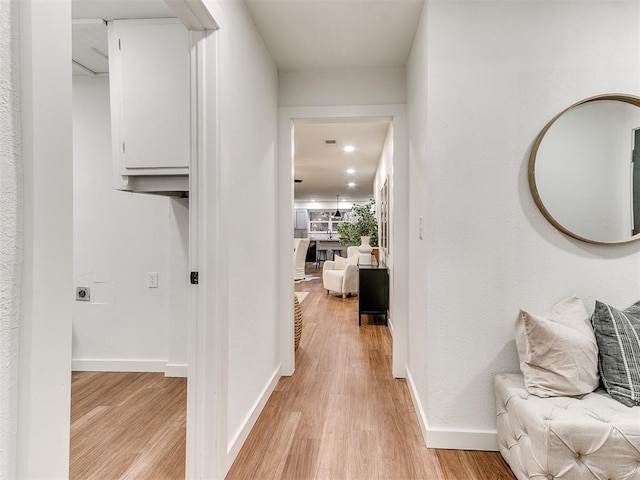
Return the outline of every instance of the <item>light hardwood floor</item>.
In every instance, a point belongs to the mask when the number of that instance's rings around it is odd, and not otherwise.
[[[74,372],[72,376],[72,395],[70,461],[70,480],[104,480],[127,479],[171,480],[184,479],[185,457],[186,378],[165,378],[162,373],[128,373]]]
[[[296,284],[296,291],[308,291],[310,295],[302,302],[303,328],[300,345],[296,355],[296,373],[281,379],[227,476],[227,480],[264,479],[321,480],[342,479],[365,480],[377,479],[480,480],[511,480],[515,478],[498,453],[426,449],[405,380],[391,377],[391,339],[389,331],[377,318],[363,315],[363,326],[358,328],[357,297],[343,299],[335,294],[327,295],[320,278]],[[307,274],[321,277],[321,271],[307,263]]]
[[[300,346],[296,354],[296,373],[281,379],[227,476],[227,480],[309,479],[394,480],[511,480],[515,478],[498,453],[426,449],[405,381],[391,377],[391,340],[388,328],[371,317],[364,316],[362,328],[357,325],[357,297],[343,299],[336,295],[327,295],[319,279],[296,284],[296,291],[310,292],[302,303],[303,329]],[[166,379],[160,374],[85,373],[73,373],[72,394],[71,479],[98,480],[133,478],[155,480],[184,478],[186,383],[185,379]],[[307,273],[319,277],[322,273],[307,263]]]

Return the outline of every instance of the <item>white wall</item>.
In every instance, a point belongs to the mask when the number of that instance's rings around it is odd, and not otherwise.
[[[74,158],[74,285],[91,287],[91,302],[74,302],[73,329],[73,351],[74,369],[104,371],[165,371],[169,374],[186,375],[187,327],[187,273],[188,200],[172,200],[167,197],[118,191],[112,185],[109,85],[107,78],[74,77],[73,94]],[[158,288],[147,288],[147,272],[158,272]]]
[[[393,268],[393,257],[391,248],[384,250],[381,245],[381,238],[380,233],[381,229],[380,216],[382,205],[381,190],[387,181],[387,200],[391,202],[393,199],[393,126],[389,124],[389,128],[385,140],[375,176],[373,189],[376,202],[376,207],[377,217],[379,224],[379,230],[380,260],[388,266],[392,272]],[[390,232],[392,227],[391,220],[388,215],[388,227]],[[390,204],[386,207],[388,212],[392,212],[392,205]]]
[[[624,307],[637,300],[640,283],[640,244],[617,246],[594,246],[566,237],[551,226],[538,211],[529,192],[526,173],[529,150],[538,132],[556,113],[580,99],[604,92],[626,92],[637,95],[640,89],[639,4],[635,2],[427,2],[407,69],[411,164],[410,239],[411,271],[410,276],[409,379],[421,411],[429,447],[495,448],[495,408],[491,377],[497,372],[519,370],[513,338],[513,322],[519,306],[541,312],[557,301],[577,292],[591,309],[596,298]],[[418,240],[418,217],[425,219],[424,240]]]
[[[316,105],[317,106],[356,105],[405,104],[406,100],[406,81],[404,68],[365,68],[361,69],[345,69],[293,72],[281,72],[279,76],[279,107],[285,107]]]
[[[278,216],[276,205],[277,188],[276,183],[277,161],[276,157],[278,80],[276,67],[257,32],[243,2],[207,2],[207,4],[220,28],[215,40],[210,36],[206,43],[211,46],[218,41],[219,112],[209,111],[210,119],[219,114],[220,130],[219,158],[217,167],[208,162],[203,174],[209,178],[217,177],[218,192],[216,208],[208,208],[204,214],[209,226],[215,225],[218,232],[215,271],[207,271],[198,293],[216,299],[217,321],[224,324],[216,333],[225,336],[228,350],[223,353],[221,369],[220,405],[217,429],[223,432],[223,474],[228,469],[280,377],[280,359],[277,275],[277,256],[273,254],[277,249]]]
[[[228,242],[229,344],[229,388],[228,431],[230,446],[246,426],[245,422],[274,378],[279,377],[278,325],[275,284],[276,274],[276,258],[267,252],[275,252],[277,220],[275,201],[276,197],[277,82],[276,68],[257,33],[243,4],[234,5],[227,9],[229,25],[229,40],[238,52],[230,62],[224,94],[232,108],[229,108],[227,156],[223,160],[223,221]]]
[[[22,181],[21,142],[19,116],[20,111],[19,56],[17,28],[18,20],[18,1],[0,3],[0,89],[3,93],[4,101],[0,102],[0,478],[16,478],[18,393],[18,368],[19,364],[18,349],[21,304],[22,232]]]
[[[67,478],[69,455],[71,336],[72,297],[72,260],[73,238],[71,80],[71,6],[68,0],[49,2],[23,0],[19,2],[20,9],[21,91],[21,119],[22,137],[23,193],[24,257],[22,275],[22,314],[20,326],[20,356],[17,471],[15,478],[26,479]]]
[[[188,339],[189,309],[188,304],[189,290],[189,199],[170,198],[169,203],[168,230],[169,245],[168,288],[169,303],[168,322],[168,349],[167,364],[164,370],[166,376],[186,376],[186,366],[188,362]]]

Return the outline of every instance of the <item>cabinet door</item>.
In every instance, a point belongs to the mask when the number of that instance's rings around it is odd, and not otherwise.
[[[371,268],[361,267],[359,270],[359,308],[361,313],[377,313],[384,314],[388,308],[389,283],[388,272],[387,268]]]
[[[295,218],[294,229],[308,229],[308,215],[306,209],[295,209]]]
[[[156,174],[150,169],[167,169],[188,168],[190,159],[190,95],[189,72],[189,33],[181,23],[171,20],[124,20],[110,22],[110,58],[116,75],[112,75],[112,95],[117,95],[112,100],[112,115],[117,117],[115,136],[120,136],[121,145],[113,144],[121,149],[120,173],[124,175],[139,174]]]

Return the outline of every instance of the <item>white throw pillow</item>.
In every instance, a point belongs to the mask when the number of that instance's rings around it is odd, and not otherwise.
[[[335,270],[344,270],[348,264],[348,259],[342,257],[338,255],[334,255],[334,262]]]
[[[529,393],[542,397],[582,395],[593,391],[599,386],[598,365],[598,350],[594,333],[589,321],[589,316],[581,300],[575,296],[564,300],[553,306],[549,312],[537,316],[521,309],[515,324],[515,334],[521,369],[524,376],[525,385]]]

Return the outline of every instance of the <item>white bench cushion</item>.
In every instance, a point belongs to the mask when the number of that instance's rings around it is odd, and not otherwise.
[[[612,398],[603,389],[577,397],[555,397],[543,398],[527,393],[522,374],[496,374],[494,381],[497,405],[497,431],[500,452],[519,480],[534,479],[583,480],[587,479],[610,480],[640,480],[640,407],[627,407]]]

